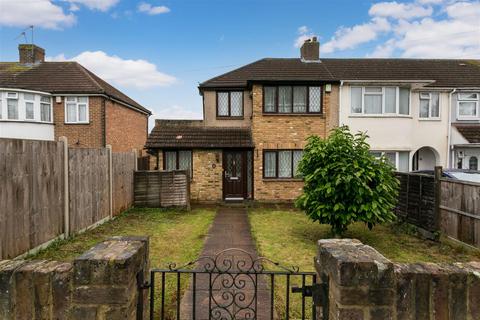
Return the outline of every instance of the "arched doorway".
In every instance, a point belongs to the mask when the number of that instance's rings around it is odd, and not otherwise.
[[[413,171],[420,170],[433,170],[437,163],[438,157],[437,158],[437,153],[433,148],[429,147],[423,147],[419,149],[418,149],[413,156],[412,163],[412,169]]]

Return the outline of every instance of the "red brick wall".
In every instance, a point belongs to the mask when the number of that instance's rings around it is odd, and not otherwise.
[[[139,155],[144,147],[148,132],[148,116],[110,100],[106,102],[106,143],[112,145],[112,150],[117,152],[130,151],[135,148],[139,151]]]
[[[105,98],[101,97],[89,97],[89,124],[65,124],[65,106],[64,101],[65,97],[61,97],[61,102],[57,103],[55,97],[53,104],[53,114],[55,126],[55,138],[57,141],[59,137],[66,136],[71,147],[84,147],[97,148],[104,147],[103,130],[103,107],[102,105]]]

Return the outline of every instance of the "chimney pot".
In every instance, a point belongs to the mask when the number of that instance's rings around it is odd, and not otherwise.
[[[319,61],[320,57],[320,46],[318,40],[317,42],[317,37],[313,37],[312,39],[306,39],[304,43],[300,49],[301,57],[302,60],[307,61]]]
[[[18,46],[19,54],[19,62],[22,64],[33,64],[40,63],[45,61],[45,51],[44,49],[33,44],[21,44]]]

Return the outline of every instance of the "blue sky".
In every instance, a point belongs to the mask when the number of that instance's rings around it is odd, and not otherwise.
[[[131,0],[0,0],[0,61],[17,61],[17,45],[24,41],[22,37],[15,39],[29,24],[35,25],[35,44],[44,47],[50,60],[76,60],[153,111],[155,117],[170,118],[200,118],[202,108],[197,88],[198,83],[232,69],[264,57],[298,57],[298,45],[303,39],[316,35],[321,40],[321,57],[365,57],[480,58],[480,1],[430,0],[388,1],[346,0],[327,1],[321,0],[147,0],[143,1]]]

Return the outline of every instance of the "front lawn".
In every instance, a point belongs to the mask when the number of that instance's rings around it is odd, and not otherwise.
[[[152,268],[166,268],[169,262],[175,262],[180,265],[196,259],[200,255],[204,240],[215,214],[213,209],[196,209],[189,212],[177,210],[147,209],[138,208],[130,210],[122,214],[115,219],[102,225],[97,228],[76,236],[68,240],[58,241],[45,250],[27,258],[32,259],[48,259],[62,261],[70,261],[93,246],[112,236],[131,235],[150,235],[150,262]],[[166,280],[166,293],[165,297],[166,307],[166,319],[173,318],[174,312],[177,300],[175,294],[176,288],[176,279],[172,276],[168,276]],[[186,278],[181,285],[181,296],[189,285]],[[156,287],[156,300],[159,301],[161,291]],[[157,301],[156,306],[156,312],[161,304]],[[159,278],[156,284],[160,285]]]
[[[304,213],[297,210],[284,209],[280,210],[266,209],[250,209],[249,218],[253,234],[260,255],[268,258],[287,266],[298,266],[301,271],[314,271],[313,259],[317,252],[317,240],[331,237],[329,225],[322,225],[311,222]],[[404,230],[395,225],[387,226],[377,226],[371,231],[363,224],[357,223],[350,226],[345,237],[358,239],[362,242],[373,247],[386,257],[395,262],[447,262],[480,260],[480,252],[453,245],[425,240],[412,235],[406,234]],[[285,308],[285,283],[279,282],[276,287],[276,309],[278,314],[283,316]],[[292,310],[291,316],[299,316],[299,310],[298,297],[297,300],[291,300],[290,306]],[[297,279],[294,285],[300,285]]]

